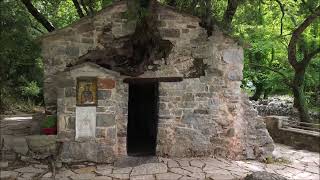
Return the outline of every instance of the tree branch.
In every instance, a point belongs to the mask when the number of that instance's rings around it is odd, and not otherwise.
[[[231,23],[236,12],[238,5],[238,0],[228,0],[228,3],[227,8],[224,14],[223,23],[223,24],[226,28],[230,28],[231,27]]]
[[[84,15],[80,5],[78,1],[79,0],[72,0],[75,7],[80,18],[84,17]]]
[[[314,56],[315,56],[320,53],[320,47],[319,47],[313,51],[309,53],[304,54],[304,57],[302,61],[301,60],[301,64],[304,66],[307,66]]]
[[[31,2],[31,0],[21,0],[21,1],[32,15],[37,21],[41,24],[50,32],[54,31],[55,29],[55,28],[41,13],[35,8]]]
[[[297,60],[296,55],[296,49],[297,43],[301,35],[308,26],[320,16],[320,6],[318,6],[311,15],[310,15],[294,30],[288,46],[288,57],[289,63],[294,67],[292,68],[298,69],[302,66],[301,65]]]
[[[94,1],[92,0],[87,0],[87,5],[89,9],[90,15],[93,15],[94,13]]]
[[[84,1],[85,0],[80,0],[80,2],[83,8],[87,15],[91,15],[90,14],[89,10],[88,10],[86,5]]]
[[[212,7],[211,0],[205,0],[203,1],[203,5],[205,8],[204,13],[201,18],[202,19],[201,26],[205,28],[207,31],[208,36],[211,36],[212,35],[213,27],[213,22]]]
[[[191,13],[192,11],[192,14],[197,16],[197,14],[195,10],[195,8],[199,2],[197,1],[199,0],[192,0],[188,9]]]
[[[284,34],[283,33],[283,19],[285,15],[285,11],[284,6],[281,2],[280,0],[275,0],[278,4],[282,13],[281,19],[280,22],[281,24],[280,35]]]
[[[250,63],[249,66],[253,66],[262,68],[266,69],[270,71],[272,71],[278,74],[283,77],[283,80],[286,85],[290,87],[292,86],[290,82],[288,77],[286,75],[279,71],[275,69],[271,68],[267,66],[260,65],[258,64]]]

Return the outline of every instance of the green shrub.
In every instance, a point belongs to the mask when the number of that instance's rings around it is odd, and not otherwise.
[[[291,163],[290,160],[287,159],[283,157],[276,158],[271,156],[269,156],[264,159],[264,163],[269,164],[287,164]]]
[[[28,97],[35,97],[39,96],[41,92],[41,88],[37,85],[37,82],[33,81],[28,83],[27,82],[26,86],[22,86],[21,88],[22,92],[22,95]]]
[[[42,128],[51,128],[56,126],[57,118],[56,116],[52,115],[48,116],[47,116],[45,120],[42,124]]]

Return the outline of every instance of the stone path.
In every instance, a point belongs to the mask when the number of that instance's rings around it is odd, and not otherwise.
[[[67,166],[66,165],[58,169],[56,175],[56,179],[63,180],[74,180],[78,179],[89,180],[107,180],[122,179],[145,180],[174,180],[201,179],[222,180],[241,179],[252,172],[259,171],[265,171],[281,175],[289,179],[307,180],[308,179],[320,179],[319,165],[319,153],[315,153],[302,150],[295,150],[287,146],[277,144],[273,155],[278,159],[274,162],[267,164],[255,161],[231,161],[218,158],[183,158],[178,159],[158,158],[155,162],[151,162],[131,167],[116,167],[109,165],[102,165],[91,163],[85,163]],[[47,165],[39,163],[37,164],[27,164],[22,167],[13,166],[9,166],[1,170],[1,179],[12,177],[20,180],[31,179],[35,179],[50,180],[52,175]],[[6,164],[1,164],[1,166],[6,166]]]

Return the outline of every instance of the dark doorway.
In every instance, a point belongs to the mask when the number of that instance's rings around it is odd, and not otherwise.
[[[127,149],[128,155],[134,156],[138,156],[155,155],[156,147],[157,130],[158,116],[158,82],[154,82],[142,83],[136,82],[129,84],[129,105],[128,116],[127,139]]]

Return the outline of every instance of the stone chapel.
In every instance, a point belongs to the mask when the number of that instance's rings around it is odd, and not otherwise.
[[[182,157],[217,156],[234,159],[261,159],[271,156],[274,146],[263,121],[257,114],[247,97],[240,89],[243,66],[243,49],[235,40],[221,31],[217,27],[213,29],[212,35],[208,35],[205,29],[201,27],[199,18],[180,12],[171,7],[158,4],[156,9],[157,21],[156,29],[159,33],[158,47],[163,49],[154,54],[154,61],[139,65],[140,71],[136,71],[127,61],[144,48],[132,46],[128,43],[135,30],[135,24],[131,23],[125,15],[127,10],[126,1],[119,1],[105,8],[93,16],[83,18],[69,26],[50,33],[41,38],[42,56],[44,60],[45,73],[44,88],[46,110],[57,115],[58,119],[58,138],[61,143],[59,158],[64,162],[78,162],[82,161],[105,162],[113,162],[117,157],[154,155],[168,157]]]

